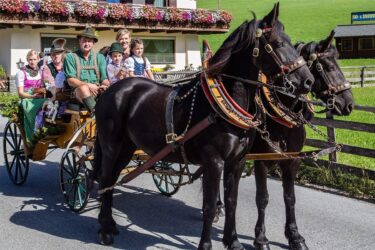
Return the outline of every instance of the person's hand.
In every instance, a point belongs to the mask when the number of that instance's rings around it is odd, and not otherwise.
[[[97,96],[99,92],[99,86],[98,86],[95,84],[88,84],[88,86],[90,90],[91,93],[95,96]]]
[[[44,97],[44,95],[40,93],[36,93],[32,94],[32,97],[33,99],[42,98]]]
[[[102,93],[110,86],[105,85],[101,85],[99,88],[99,92]]]

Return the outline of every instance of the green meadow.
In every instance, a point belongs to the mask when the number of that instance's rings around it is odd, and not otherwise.
[[[286,32],[291,38],[293,43],[300,41],[308,42],[321,40],[328,36],[329,34],[337,25],[350,24],[351,20],[351,12],[370,11],[375,11],[375,0],[280,0],[280,14],[279,19],[285,26]],[[266,0],[259,1],[251,0],[198,0],[198,8],[218,9],[218,3],[220,9],[228,10],[232,14],[233,18],[229,32],[225,34],[201,35],[200,40],[207,39],[215,52],[228,35],[233,30],[246,20],[251,20],[253,17],[251,11],[255,12],[258,19],[269,13],[276,1]],[[366,148],[375,149],[375,134],[371,133],[359,132],[337,129],[336,132],[336,140],[340,143]],[[363,88],[354,88],[353,92],[356,104],[375,107],[375,87],[367,87]],[[375,169],[375,159],[339,153],[338,158],[339,162],[363,168]],[[347,117],[335,117],[335,119],[375,124],[375,114],[361,111],[353,111],[351,115]],[[375,65],[375,58],[371,59],[338,60],[341,66],[352,66]],[[321,138],[309,128],[307,131],[309,138]],[[326,131],[326,127],[318,127],[322,131]],[[319,115],[321,118],[325,115]]]
[[[351,20],[351,12],[368,11],[375,11],[375,0],[280,0],[280,14],[279,18],[285,26],[286,32],[291,38],[293,43],[300,41],[308,42],[320,40],[328,36],[331,31],[338,25],[350,24]],[[252,10],[256,15],[259,20],[268,13],[276,2],[275,0],[264,0],[260,1],[250,0],[198,0],[198,8],[218,9],[218,5],[222,9],[228,10],[232,14],[233,18],[231,23],[230,32],[246,20],[252,20]],[[214,51],[220,46],[229,33],[222,34],[204,35],[200,36],[201,40],[206,39],[209,41]],[[344,66],[363,65],[375,65],[375,58],[373,59],[343,60],[340,64]]]

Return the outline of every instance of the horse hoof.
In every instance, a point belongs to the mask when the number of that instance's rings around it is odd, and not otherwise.
[[[254,249],[257,250],[270,250],[269,244],[267,243],[268,244],[264,244],[254,243]]]
[[[237,240],[238,241],[233,242],[232,245],[227,249],[234,250],[243,250],[245,249],[243,245]]]
[[[198,250],[212,250],[212,244],[210,243],[202,243],[204,244],[199,244]]]
[[[305,243],[306,242],[303,241],[299,242],[293,242],[295,243],[291,242],[289,244],[290,250],[307,250],[309,249]]]
[[[110,245],[114,243],[114,237],[112,233],[103,233],[99,232],[99,243],[102,245]]]

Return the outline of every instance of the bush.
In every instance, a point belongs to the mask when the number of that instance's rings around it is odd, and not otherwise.
[[[2,65],[0,65],[0,79],[6,79],[7,78],[7,74],[6,71]]]

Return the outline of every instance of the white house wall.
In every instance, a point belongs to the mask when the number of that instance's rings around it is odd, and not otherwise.
[[[175,7],[179,8],[196,9],[196,0],[177,0],[176,4],[177,6]]]
[[[0,62],[7,70],[8,74],[15,75],[18,70],[16,64],[20,59],[24,62],[26,62],[26,55],[29,50],[33,49],[37,51],[41,51],[41,34],[72,35],[74,36],[81,32],[74,29],[54,30],[53,28],[31,29],[31,27],[26,27],[21,29],[19,28],[0,30],[0,36],[2,37],[0,49],[1,55]],[[200,53],[198,43],[198,36],[178,33],[151,33],[145,32],[143,33],[136,33],[132,34],[132,37],[148,38],[170,38],[175,39],[175,64],[173,65],[176,70],[184,69],[187,66],[191,64],[195,67],[201,66],[200,57]],[[99,31],[99,41],[95,44],[94,48],[97,52],[101,48],[110,44],[115,41],[116,32],[112,30],[113,31]],[[162,68],[166,65],[154,65],[154,67]]]

